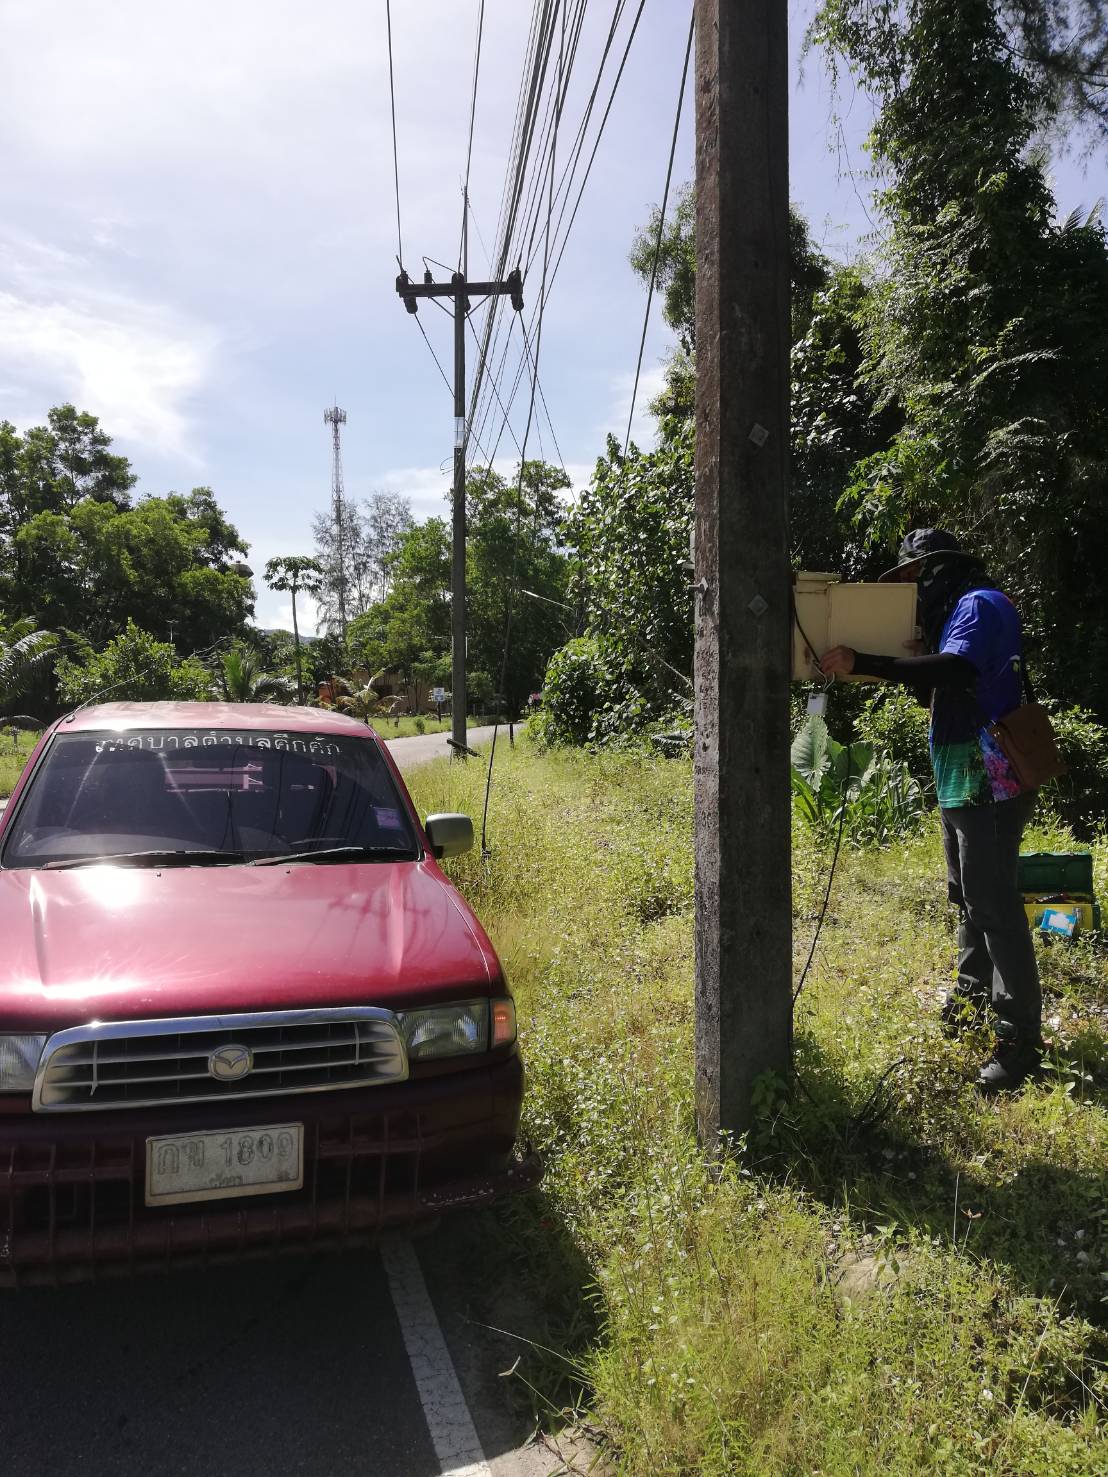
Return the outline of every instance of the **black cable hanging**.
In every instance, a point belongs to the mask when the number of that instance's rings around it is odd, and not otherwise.
[[[557,140],[562,109],[560,105],[555,116],[550,159],[549,197],[543,267],[538,306],[538,330],[527,420],[523,439],[516,498],[516,520],[500,676],[500,694],[504,694],[509,655],[522,517],[522,502],[526,450],[534,415],[543,320],[546,303],[547,272],[549,263],[549,235],[553,206],[553,190]],[[483,809],[481,846],[483,859],[488,857],[487,836],[487,821],[499,726],[499,706],[498,702],[487,772]],[[559,59],[559,92],[564,59],[565,23],[564,14]]]
[[[479,9],[473,74],[466,160],[463,190],[462,223],[459,245],[458,270],[463,270],[464,245],[466,238],[466,214],[468,207],[469,188],[480,64],[484,22],[485,0],[479,0]]]
[[[679,93],[678,103],[669,156],[662,202],[659,212],[658,226],[635,374],[622,459],[625,470],[652,303],[656,282],[677,143],[683,107],[683,102],[694,35],[695,19],[691,19]]]
[[[645,0],[640,0],[632,22],[619,64],[567,225],[558,240],[581,150],[578,145],[583,142],[583,124],[574,145],[575,153],[570,164],[570,178],[554,230],[554,238],[558,242],[557,253],[547,284],[547,296],[556,279],[614,103],[645,6]],[[586,110],[586,119],[591,111],[603,74],[618,22],[622,17],[624,0],[619,0]],[[500,319],[496,318],[495,334],[489,332],[496,316],[504,305],[496,299],[486,326],[484,341],[488,348],[482,363],[482,374],[489,359],[495,356],[500,330]],[[475,383],[471,406],[471,418],[482,430],[491,410],[491,397],[487,402],[484,410],[479,416],[476,404],[481,387],[480,379]],[[509,346],[507,340],[496,371],[497,382],[502,378],[506,366]],[[564,172],[554,199],[560,198],[565,178]],[[532,314],[531,329],[535,327],[536,317]],[[522,373],[517,371],[517,386]],[[509,187],[505,182],[505,197]],[[514,314],[510,322],[514,326]],[[508,404],[514,400],[514,392]]]
[[[398,245],[397,254],[398,265],[403,273],[401,219],[398,171],[398,160],[393,55],[391,17],[391,0],[386,0],[386,11],[392,133]]]

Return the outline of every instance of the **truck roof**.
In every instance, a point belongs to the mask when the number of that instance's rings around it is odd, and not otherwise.
[[[213,731],[233,729],[337,734],[364,738],[375,732],[365,724],[347,715],[320,708],[266,704],[211,702],[108,702],[83,708],[61,720],[58,731],[108,731],[125,732],[137,729],[183,729]]]

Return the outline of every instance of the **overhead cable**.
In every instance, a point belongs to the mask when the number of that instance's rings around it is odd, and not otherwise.
[[[556,279],[621,81],[645,6],[645,0],[639,0],[613,82],[567,224],[562,228],[584,142],[584,121],[578,132],[569,166],[568,180],[565,169],[554,198],[559,199],[565,191],[554,232],[555,239],[560,238],[554,263],[547,285],[547,296]],[[585,113],[586,120],[591,115],[619,24],[623,17],[625,0],[617,0],[607,39]],[[484,369],[496,355],[501,320],[496,317],[502,306],[498,301],[493,303],[486,321],[483,343],[490,346],[482,363]],[[475,406],[483,385],[480,376],[475,383],[471,406],[471,421],[483,426],[489,407],[479,416]],[[496,371],[498,377],[502,376],[506,363],[508,347],[506,343]],[[495,317],[496,333],[490,333]]]
[[[623,452],[623,463],[625,467],[628,451],[649,322],[653,295],[656,282],[677,143],[682,115],[685,89],[694,34],[694,21],[690,20],[689,33],[681,79],[678,102],[670,150],[662,202],[659,212],[657,230],[649,284]]]
[[[522,517],[523,483],[526,463],[525,456],[534,416],[546,297],[547,270],[549,263],[549,239],[558,131],[561,115],[561,104],[555,115],[550,158],[550,201],[548,205],[542,279],[538,302],[538,321],[527,419],[524,432],[516,493],[516,523],[513,544],[512,565],[509,580],[505,629],[500,675],[500,695],[504,696],[509,658]],[[487,771],[482,821],[482,854],[487,856],[487,820],[499,725],[499,707],[498,703]],[[563,15],[559,63],[559,93],[561,88],[565,46],[565,20]]]
[[[386,0],[386,12],[388,47],[391,116],[397,229],[397,263],[403,272],[403,259],[399,185],[396,117],[391,16],[391,0]]]
[[[458,270],[463,270],[463,254],[466,235],[466,222],[475,120],[483,31],[485,0],[479,0],[479,9],[473,74],[466,160],[463,190],[463,213],[458,262]]]

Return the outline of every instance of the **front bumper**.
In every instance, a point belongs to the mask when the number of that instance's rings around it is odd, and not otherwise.
[[[80,1280],[162,1266],[203,1263],[363,1243],[383,1228],[435,1216],[448,1209],[482,1204],[537,1183],[542,1171],[535,1157],[519,1158],[515,1148],[522,1091],[522,1065],[515,1055],[486,1066],[376,1088],[124,1113],[0,1116],[0,1286]],[[304,1123],[305,1181],[301,1191],[163,1207],[145,1206],[146,1138],[291,1121]]]

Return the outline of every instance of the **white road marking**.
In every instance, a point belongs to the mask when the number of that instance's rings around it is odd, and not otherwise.
[[[443,1477],[492,1477],[447,1347],[416,1254],[408,1241],[386,1240],[379,1249],[432,1443],[441,1466]]]

